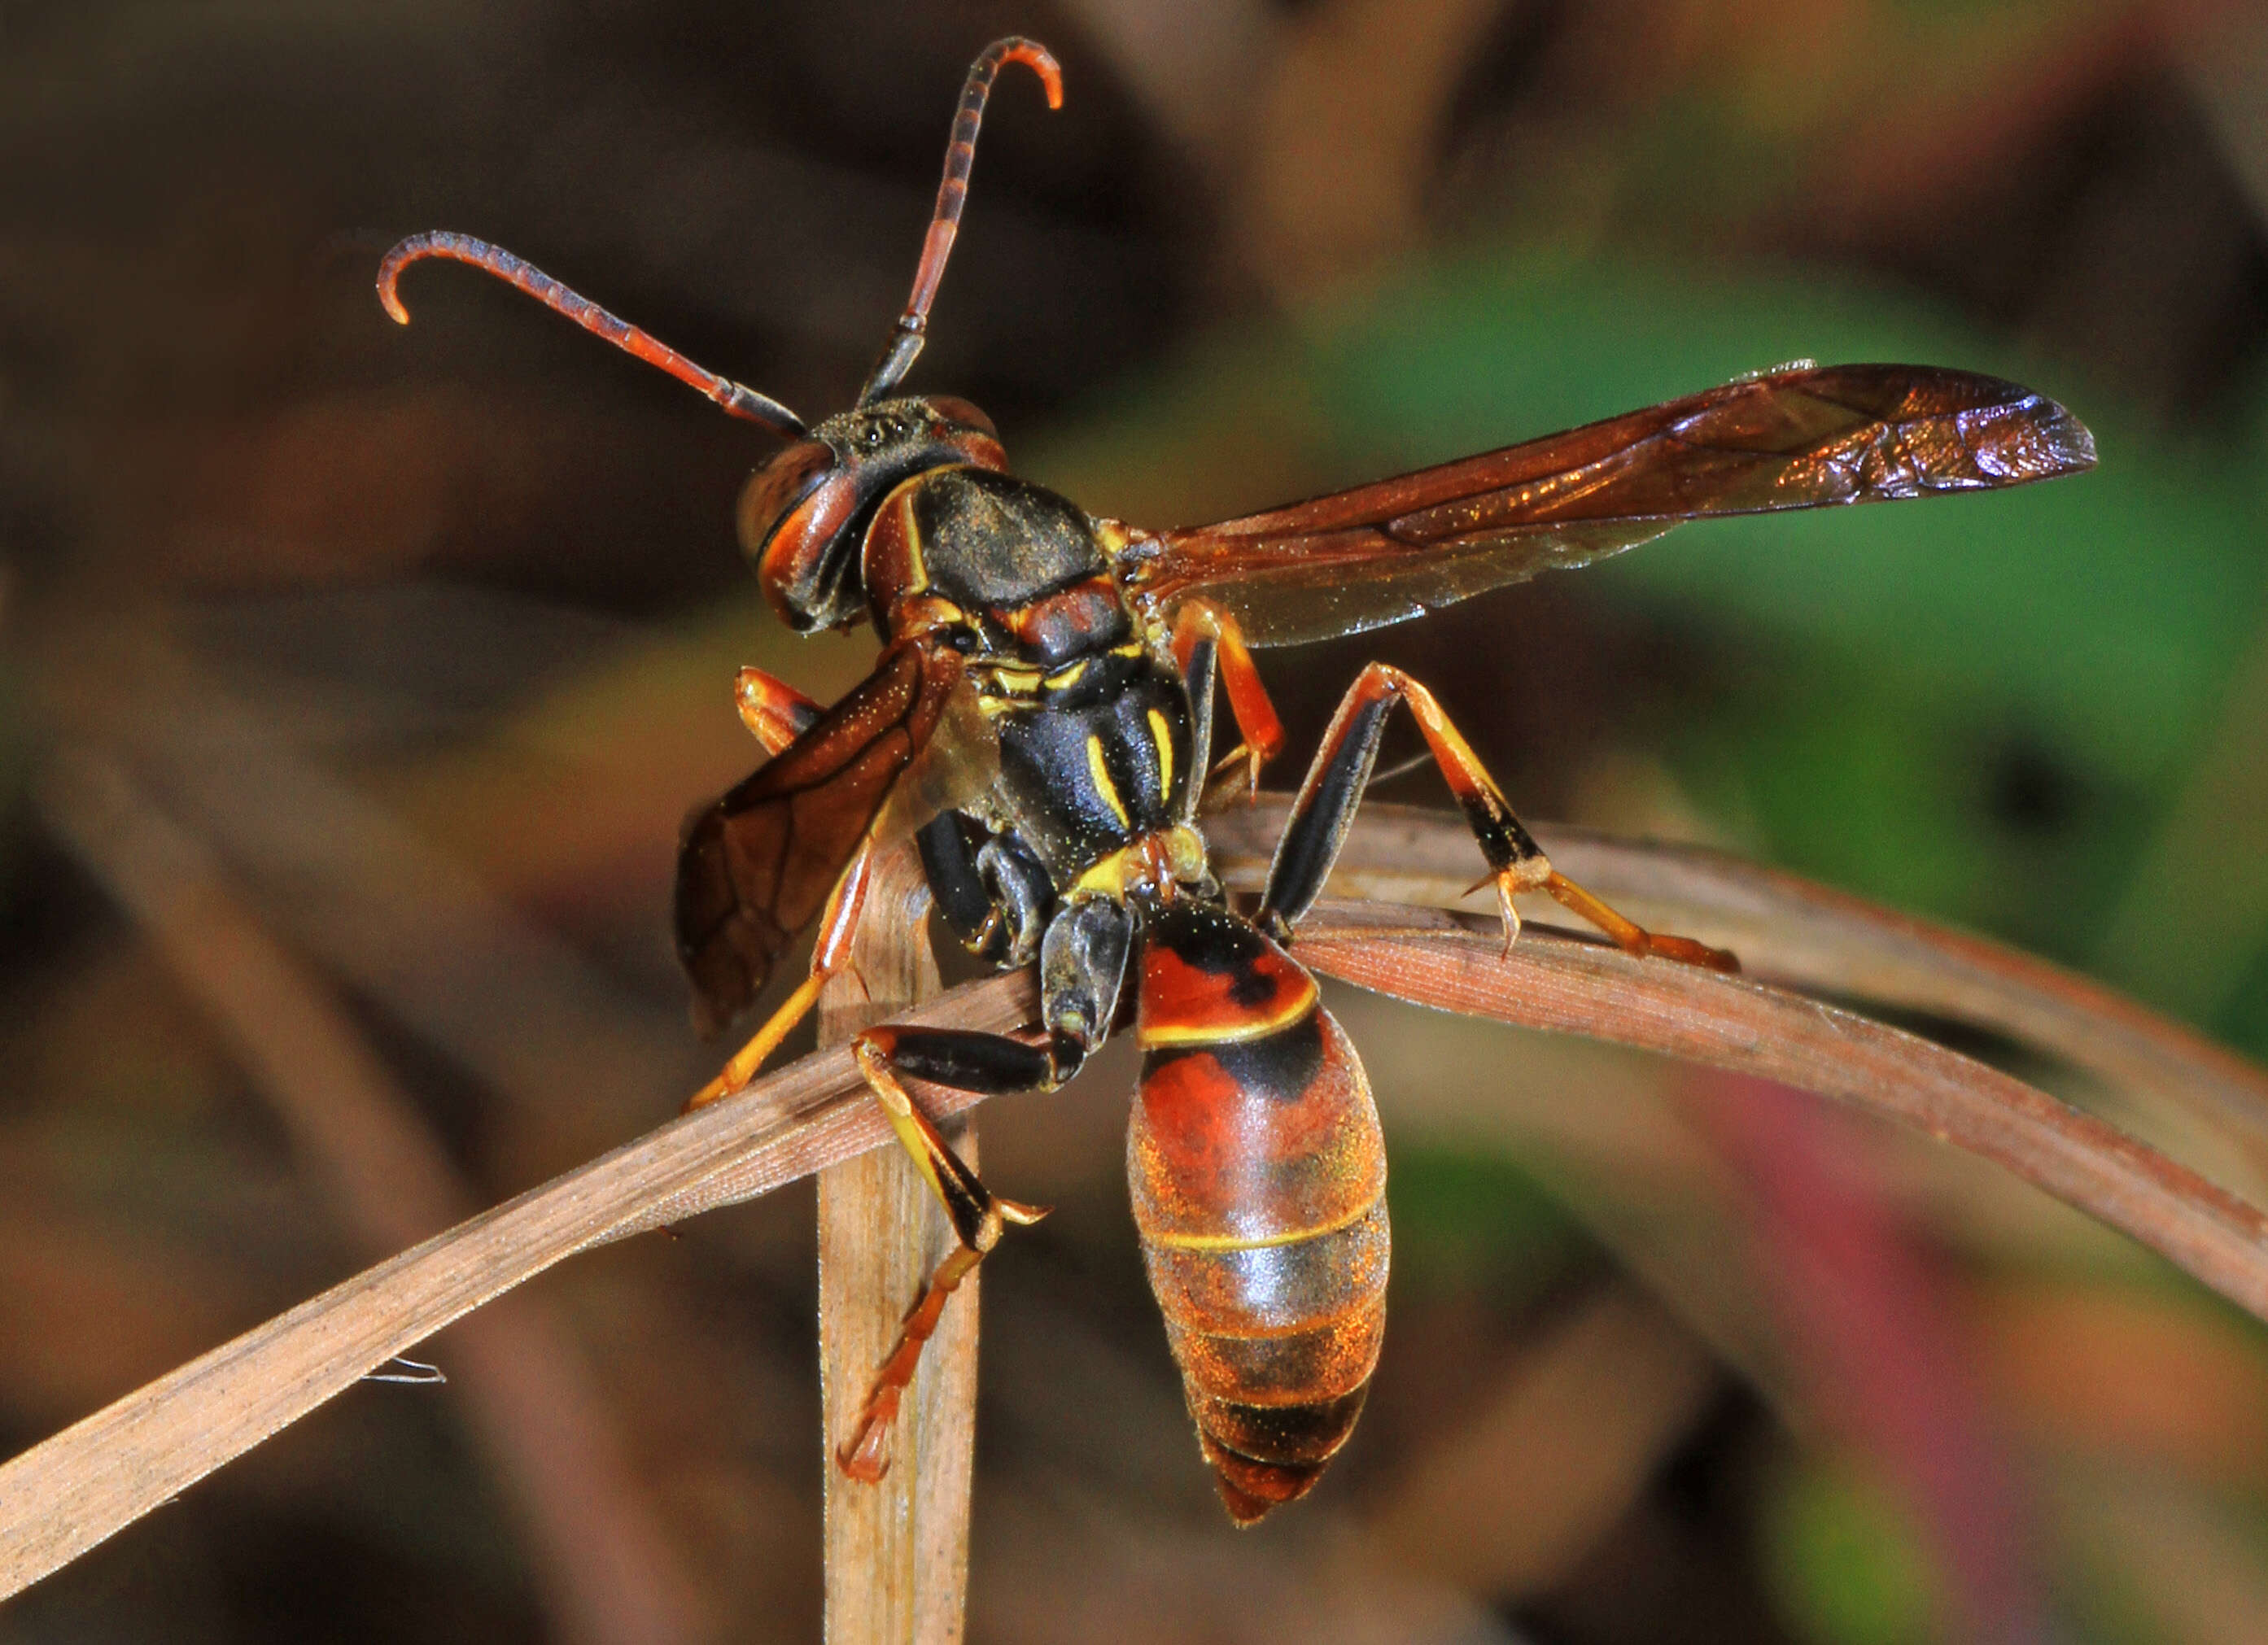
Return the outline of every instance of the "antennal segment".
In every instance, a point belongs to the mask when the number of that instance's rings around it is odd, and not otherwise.
[[[407,266],[429,257],[443,257],[467,263],[509,283],[589,331],[701,392],[727,414],[760,424],[789,439],[806,435],[806,424],[789,408],[767,396],[706,370],[638,327],[627,323],[505,250],[471,237],[445,231],[413,235],[394,246],[382,261],[376,282],[379,298],[391,318],[406,326],[411,318],[395,291],[398,279]]]
[[[1005,62],[1020,62],[1032,69],[1042,83],[1051,111],[1062,104],[1061,70],[1054,56],[1040,43],[1022,37],[1007,37],[987,47],[973,62],[966,80],[947,148],[940,187],[907,306],[898,320],[891,340],[861,391],[856,404],[864,406],[888,392],[902,379],[924,346],[927,318],[952,249],[965,202],[978,131],[994,78]]]

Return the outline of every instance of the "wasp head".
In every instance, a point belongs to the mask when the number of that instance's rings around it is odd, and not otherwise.
[[[850,626],[867,613],[859,570],[864,536],[877,508],[895,487],[929,470],[959,464],[1004,470],[1005,456],[989,417],[969,401],[948,395],[886,400],[830,417],[773,457],[753,474],[739,499],[738,526],[741,545],[755,563],[766,596],[784,621],[799,633]]]

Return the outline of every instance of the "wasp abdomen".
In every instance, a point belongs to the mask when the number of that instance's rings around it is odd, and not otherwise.
[[[1285,951],[1246,922],[1221,910],[1178,903],[1155,915],[1145,938],[1138,1030],[1145,1066],[1129,1141],[1129,1178],[1146,1263],[1204,1449],[1233,1516],[1247,1524],[1309,1488],[1353,1428],[1377,1357],[1383,1328],[1388,1245],[1383,1140],[1361,1065],[1344,1033],[1321,1007],[1313,979]]]

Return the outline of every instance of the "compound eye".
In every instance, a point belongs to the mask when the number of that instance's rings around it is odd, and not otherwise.
[[[988,415],[968,400],[952,395],[935,395],[928,398],[928,405],[941,419],[949,423],[974,428],[997,442],[998,431]]]
[[[935,437],[960,460],[982,468],[1005,472],[1007,461],[995,427],[989,416],[972,402],[955,395],[930,396],[925,402],[929,413],[943,425],[936,430]]]
[[[743,489],[737,508],[737,530],[744,552],[761,562],[767,545],[786,519],[822,484],[839,461],[835,451],[823,441],[801,439],[779,452],[754,474]]]

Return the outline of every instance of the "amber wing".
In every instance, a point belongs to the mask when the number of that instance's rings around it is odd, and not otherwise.
[[[1933,367],[1860,365],[1778,371],[1553,436],[1250,517],[1135,539],[1126,562],[1130,586],[1161,615],[1183,599],[1200,596],[1238,619],[1250,644],[1285,644],[1384,626],[1550,569],[1577,567],[1650,540],[1686,519],[2007,487],[2082,470],[2095,461],[2092,435],[2060,404],[2003,379]]]
[[[686,823],[678,864],[674,921],[680,957],[694,987],[694,1023],[705,1036],[716,1032],[757,997],[778,957],[822,908],[833,885],[874,826],[904,774],[932,740],[963,676],[958,654],[925,638],[902,640],[882,654],[873,674],[779,755],[713,804],[694,811]]]

